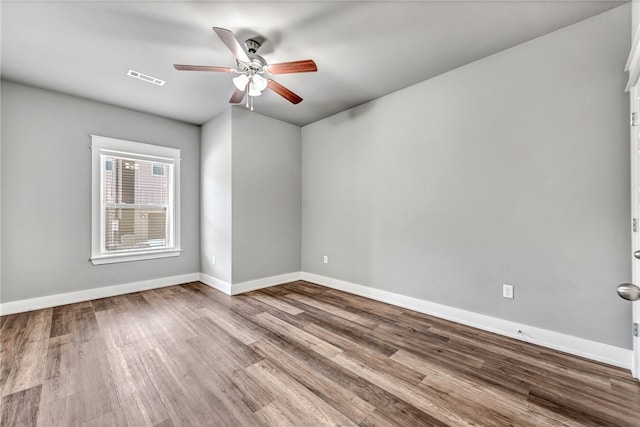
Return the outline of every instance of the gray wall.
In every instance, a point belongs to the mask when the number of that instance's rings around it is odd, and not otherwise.
[[[2,206],[2,258],[1,301],[5,302],[106,286],[198,272],[200,268],[199,247],[199,127],[179,122],[9,82],[3,80],[1,98],[2,124],[1,188]],[[181,174],[181,242],[183,251],[180,257],[94,266],[88,261],[91,248],[91,165],[90,134],[94,134],[173,147],[182,149]]]
[[[630,280],[628,96],[624,92],[626,76],[623,70],[630,45],[630,9],[627,5],[481,60],[380,99],[302,128],[302,270],[630,349],[630,305],[616,296],[615,285]],[[515,285],[515,300],[501,298],[502,283]],[[322,255],[329,255],[329,264],[322,264]]]
[[[232,108],[233,169],[233,283],[237,283],[287,273],[300,271],[301,189],[301,128],[293,125],[239,108]]]
[[[201,131],[201,201],[201,272],[228,283],[232,282],[232,236],[231,232],[232,218],[232,166],[231,109],[223,113],[203,125]],[[214,265],[212,256],[217,259]]]
[[[293,125],[239,108],[232,108],[202,126],[201,161],[202,174],[201,215],[202,222],[201,259],[202,272],[222,281],[235,284],[282,274],[300,271],[301,189],[301,128]],[[216,256],[216,264],[212,264],[212,256]]]
[[[640,5],[637,1],[633,1],[635,2],[632,2],[632,20],[631,39],[633,42],[633,37],[635,37],[636,32],[640,23]]]

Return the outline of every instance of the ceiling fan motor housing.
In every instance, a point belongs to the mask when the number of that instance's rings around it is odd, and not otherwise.
[[[243,64],[245,71],[251,71],[254,73],[259,73],[263,72],[263,68],[267,65],[267,61],[261,56],[256,53],[266,39],[261,36],[256,36],[245,41],[245,46],[247,50],[247,55],[251,62],[247,64]]]
[[[237,60],[239,66],[241,66],[245,72],[250,71],[254,73],[260,73],[264,71],[264,67],[267,66],[267,61],[261,56],[257,54],[253,53],[248,53],[248,56],[251,62],[247,63],[243,63]]]

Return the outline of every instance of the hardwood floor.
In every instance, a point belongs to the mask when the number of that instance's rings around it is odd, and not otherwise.
[[[1,426],[325,426],[462,426],[640,426],[640,384],[626,371],[399,308],[300,281],[231,298],[199,282],[1,317],[0,389],[2,398]]]

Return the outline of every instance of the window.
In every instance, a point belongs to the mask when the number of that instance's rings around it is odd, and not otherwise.
[[[94,265],[176,256],[180,255],[179,210],[179,178],[180,150],[176,149],[92,135],[92,248],[91,261]]]

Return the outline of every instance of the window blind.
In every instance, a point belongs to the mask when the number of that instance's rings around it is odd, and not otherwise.
[[[101,235],[101,240],[104,244],[103,251],[109,253],[121,251],[164,249],[173,247],[171,204],[171,186],[173,174],[173,163],[153,159],[153,161],[138,159],[131,156],[110,154],[102,156],[102,185],[103,197],[102,201],[103,217]]]

